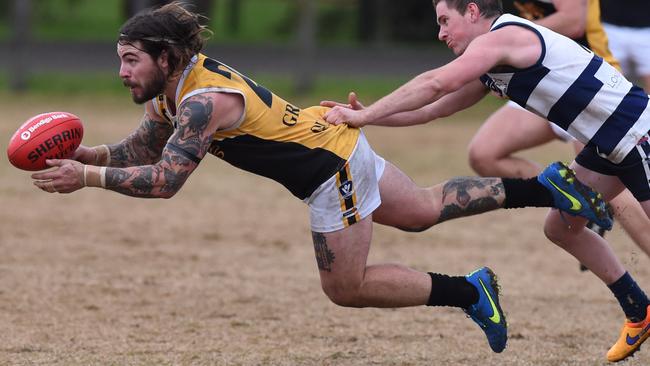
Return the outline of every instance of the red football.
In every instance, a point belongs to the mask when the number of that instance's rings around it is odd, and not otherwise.
[[[42,170],[47,168],[46,159],[63,159],[70,158],[81,143],[83,136],[83,126],[81,120],[73,114],[65,112],[50,112],[37,115],[26,121],[14,134],[11,138],[7,150],[7,154],[10,162],[17,168],[30,171]]]

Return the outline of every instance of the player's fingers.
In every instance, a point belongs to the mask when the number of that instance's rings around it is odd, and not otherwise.
[[[56,177],[56,173],[58,169],[54,170],[50,170],[42,171],[35,173],[34,172],[31,176],[32,179],[43,181],[48,181],[53,179]]]
[[[333,101],[321,101],[320,104],[321,106],[333,108],[338,106],[339,107],[349,107],[349,105]]]
[[[351,106],[351,108],[357,110],[364,109],[364,107],[362,103],[360,102],[359,101],[357,96],[355,92],[350,92],[349,97],[349,103]]]
[[[46,162],[47,165],[51,167],[57,166],[61,166],[65,161],[64,160],[56,159],[47,159]]]
[[[35,185],[42,190],[51,193],[57,192],[56,187],[55,189],[53,181],[49,180],[45,181],[41,180],[42,181],[34,181],[34,185]]]
[[[323,116],[323,119],[329,123],[334,124],[337,118],[336,117],[336,110],[334,109],[332,109]]]

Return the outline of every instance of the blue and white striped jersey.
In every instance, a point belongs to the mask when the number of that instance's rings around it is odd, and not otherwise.
[[[535,65],[525,69],[518,69],[508,66],[498,66],[480,78],[484,84],[501,96],[506,96],[518,104],[558,125],[584,144],[595,145],[602,156],[617,164],[629,153],[639,140],[650,128],[650,109],[648,103],[649,97],[644,91],[627,80],[620,72],[591,51],[566,37],[522,18],[509,14],[504,14],[498,18],[492,26],[491,31],[510,25],[522,26],[531,30],[537,34],[542,44],[541,56]]]

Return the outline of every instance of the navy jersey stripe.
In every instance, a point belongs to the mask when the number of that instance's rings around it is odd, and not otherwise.
[[[491,31],[499,29],[503,27],[513,25],[522,27],[534,32],[540,41],[541,49],[540,55],[535,64],[527,68],[521,69],[509,66],[499,66],[492,72],[501,73],[514,73],[506,91],[507,96],[513,101],[523,107],[525,107],[529,97],[542,79],[551,71],[541,64],[544,59],[546,54],[546,44],[542,35],[537,29],[526,24],[512,22],[504,22],[492,28]]]
[[[599,152],[608,155],[613,151],[619,141],[623,138],[636,122],[644,111],[648,104],[648,96],[643,89],[637,86],[633,86],[612,114],[591,139],[599,148]]]
[[[533,69],[515,73],[512,78],[508,86],[507,95],[516,103],[524,107],[526,106],[528,99],[539,83],[550,71],[549,69],[543,66],[540,66]]]
[[[595,78],[595,75],[604,61],[601,57],[595,55],[580,75],[552,107],[548,114],[548,119],[566,130],[575,119],[587,106],[596,95],[603,85],[601,81]]]

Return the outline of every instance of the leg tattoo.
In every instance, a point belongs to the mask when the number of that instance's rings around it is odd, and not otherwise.
[[[314,245],[316,258],[317,263],[319,270],[331,272],[332,268],[331,266],[334,261],[335,257],[333,252],[328,248],[324,234],[315,232],[312,232],[312,237]]]
[[[438,221],[441,222],[460,217],[469,216],[497,209],[501,206],[500,201],[503,201],[504,191],[503,183],[500,178],[462,177],[450,179],[443,185],[442,202],[442,209]]]

